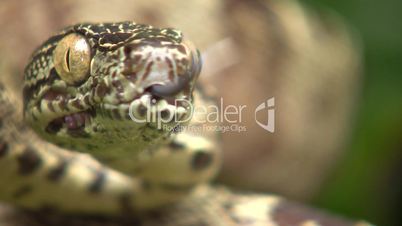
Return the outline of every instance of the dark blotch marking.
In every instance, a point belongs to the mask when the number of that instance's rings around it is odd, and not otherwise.
[[[72,106],[73,106],[78,109],[82,110],[86,109],[85,108],[82,104],[80,99],[76,99],[72,101]]]
[[[113,109],[112,111],[113,117],[114,119],[121,120],[123,119],[121,115],[120,114],[119,109]]]
[[[146,67],[143,77],[144,80],[149,76],[151,69],[154,63],[152,60]]]
[[[100,45],[102,46],[106,44],[118,44],[122,42],[124,42],[133,36],[133,34],[131,33],[124,33],[121,32],[117,33],[104,33],[100,35],[99,44]],[[113,28],[108,28],[111,29]]]
[[[69,110],[67,104],[68,103],[66,99],[65,98],[61,98],[63,99],[60,99],[59,104],[59,108],[63,111],[67,111]]]
[[[177,48],[177,50],[183,54],[187,54],[185,47],[182,45],[178,45]]]
[[[114,80],[113,82],[112,80],[112,84],[116,89],[117,91],[121,93],[125,91],[124,90],[122,83],[118,80]]]
[[[177,151],[178,150],[183,150],[185,149],[185,145],[181,143],[176,141],[173,141],[169,143],[169,147],[173,150]]]
[[[149,142],[153,140],[152,139],[148,137],[144,134],[141,134],[142,138],[145,142]]]
[[[91,183],[89,187],[89,191],[92,193],[97,193],[101,192],[102,188],[103,188],[104,184],[106,181],[106,172],[102,170],[100,170],[96,172],[95,178],[93,182]]]
[[[133,201],[133,196],[129,194],[124,194],[120,196],[118,202],[120,203],[121,211],[124,215],[126,214],[131,215],[134,211],[134,207],[132,205]]]
[[[48,103],[48,107],[54,110],[52,105],[53,101],[65,99],[67,99],[67,93],[51,89],[50,89],[43,95],[43,99],[49,101]]]
[[[62,92],[55,90],[51,89],[49,90],[43,95],[43,99],[50,101],[55,101],[53,100],[60,99],[66,97],[66,94]]]
[[[84,98],[84,102],[86,105],[90,105],[90,96],[88,95],[87,94]]]
[[[96,91],[97,97],[98,95],[101,99],[102,98],[110,91],[104,82],[101,82],[97,88]]]
[[[168,76],[168,78],[172,81],[173,81],[175,76],[174,73],[173,69],[169,69]]]
[[[49,171],[48,175],[47,176],[48,180],[55,182],[60,181],[60,180],[63,176],[65,173],[68,166],[68,161],[64,159],[61,159],[57,166]]]
[[[48,102],[47,104],[47,108],[48,107],[50,111],[55,112],[55,110],[53,106],[53,103],[52,102]]]
[[[41,104],[40,100],[39,102],[36,103],[36,106],[39,113],[42,113]]]
[[[171,60],[167,57],[166,56],[165,60],[168,65],[169,69],[169,78],[172,82],[173,81],[175,76],[174,73],[173,68],[173,64]]]
[[[19,167],[19,173],[22,175],[28,175],[32,173],[39,168],[42,162],[42,160],[38,154],[34,149],[28,147],[28,148],[25,149],[21,155],[17,158]]]
[[[131,53],[132,49],[132,47],[128,45],[127,45],[125,46],[124,46],[123,50],[126,57],[129,57]]]
[[[126,120],[131,120],[132,122],[132,119],[130,115],[130,109],[127,109],[124,114],[125,115],[123,115]]]
[[[29,101],[34,95],[36,93],[37,93],[40,87],[48,85],[49,86],[55,82],[55,80],[60,80],[60,78],[55,69],[53,68],[50,72],[49,78],[41,79],[43,80],[38,80],[33,86],[29,86],[25,85],[23,89],[23,94],[24,108],[26,108]],[[29,66],[28,66],[26,70],[28,70]],[[33,60],[30,62],[34,62]]]
[[[90,87],[93,88],[95,88],[98,84],[99,82],[97,78],[93,78],[92,81],[92,83]]]
[[[46,132],[50,134],[55,134],[60,131],[60,130],[63,126],[64,120],[63,122],[63,118],[60,118],[56,119],[49,123],[47,127],[46,128]]]
[[[9,150],[9,148],[8,143],[7,143],[0,138],[0,158],[6,156]]]
[[[33,191],[33,187],[30,185],[25,185],[21,187],[15,191],[12,195],[12,196],[14,199],[18,199],[22,198],[22,197],[27,195]]]
[[[209,166],[212,162],[212,158],[211,154],[207,153],[204,151],[196,151],[192,158],[191,165],[194,170],[202,170]]]

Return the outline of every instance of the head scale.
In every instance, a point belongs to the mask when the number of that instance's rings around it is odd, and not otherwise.
[[[183,41],[181,33],[174,29],[159,29],[151,26],[135,24],[130,22],[109,24],[81,24],[70,27],[47,41],[35,52],[30,63],[25,70],[24,96],[25,118],[40,135],[64,146],[71,146],[86,151],[90,147],[100,149],[112,148],[117,144],[121,147],[125,145],[138,149],[156,142],[171,132],[174,127],[186,122],[191,113],[192,92],[201,68],[199,52],[189,43]]]

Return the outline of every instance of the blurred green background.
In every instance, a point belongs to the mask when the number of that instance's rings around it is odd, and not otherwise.
[[[364,81],[354,133],[347,151],[340,166],[328,180],[324,189],[315,199],[315,205],[349,216],[366,219],[378,225],[402,225],[402,72],[401,68],[402,62],[402,0],[379,1],[369,0],[340,0],[336,1],[324,0],[306,0],[307,4],[316,9],[329,8],[333,9],[343,16],[348,23],[359,33],[363,43],[364,51]]]

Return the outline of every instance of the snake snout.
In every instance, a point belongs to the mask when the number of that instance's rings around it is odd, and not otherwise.
[[[135,82],[131,79],[137,87],[140,87],[156,96],[163,97],[172,97],[183,91],[187,93],[191,92],[195,81],[200,73],[201,67],[201,60],[199,51],[195,49],[191,43],[187,42],[175,43],[177,42],[169,42],[164,39],[162,40],[149,40],[140,44],[132,43],[125,47],[124,52],[126,56],[126,64],[125,68],[129,68],[131,70],[125,71],[126,77],[135,78]]]
[[[193,84],[198,77],[201,71],[202,65],[201,55],[199,51],[193,47],[191,43],[186,42],[182,44],[185,50],[182,50],[182,53],[186,54],[186,58],[181,59],[179,62],[175,62],[175,65],[180,65],[176,70],[182,72],[177,75],[177,79],[170,82],[162,85],[158,84],[153,85],[150,87],[150,91],[153,95],[163,97],[171,97],[187,88],[187,91],[191,92]],[[186,68],[183,72],[182,68]]]
[[[182,91],[186,89],[191,89],[191,82],[195,80],[197,77],[200,71],[200,66],[197,66],[193,69],[188,71],[184,74],[178,77],[178,80],[163,84],[158,84],[152,85],[149,89],[149,90],[153,95],[161,97],[169,97],[173,96]]]

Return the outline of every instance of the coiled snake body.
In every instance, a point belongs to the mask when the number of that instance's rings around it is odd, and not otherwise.
[[[198,51],[189,43],[183,41],[181,33],[174,29],[160,29],[128,22],[104,24],[80,24],[67,28],[57,35],[52,37],[36,50],[25,72],[23,99],[8,85],[7,78],[2,77],[0,81],[1,122],[0,139],[0,181],[7,181],[6,185],[0,187],[0,199],[28,209],[55,209],[67,213],[126,214],[137,214],[160,206],[162,215],[150,216],[143,212],[145,224],[154,225],[348,225],[345,221],[319,214],[310,214],[311,210],[286,202],[277,196],[232,193],[224,188],[214,188],[206,185],[196,186],[208,181],[216,172],[219,167],[219,146],[214,139],[214,134],[207,135],[208,139],[188,131],[180,132],[187,123],[197,124],[188,120],[172,120],[189,118],[192,103],[202,105],[209,101],[195,85],[202,66]],[[32,129],[22,121],[22,115]],[[110,168],[100,163],[108,163]],[[188,195],[195,186],[194,193]],[[149,116],[152,120],[144,120]]]

